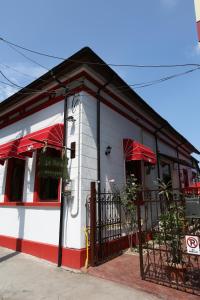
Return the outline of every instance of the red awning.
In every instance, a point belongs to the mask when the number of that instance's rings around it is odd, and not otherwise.
[[[0,145],[0,163],[2,164],[4,160],[13,157],[24,159],[24,155],[29,155],[32,151],[43,147],[45,143],[57,149],[58,149],[62,148],[63,144],[63,124],[57,124],[52,126],[51,126],[29,134],[23,137],[7,143]]]
[[[29,153],[33,151],[34,150],[42,148],[45,144],[45,143],[48,145],[53,147],[57,149],[61,149],[63,146],[63,124],[58,124],[51,126],[29,134],[20,139],[19,146],[18,144],[17,152],[18,154]]]
[[[19,143],[20,140],[18,139],[15,140],[11,141],[7,143],[0,145],[0,163],[3,164],[4,160],[12,157],[18,157],[23,159],[25,157],[18,155],[17,150]]]
[[[195,182],[197,183],[192,184],[188,187],[184,188],[183,191],[185,194],[200,195],[200,182]]]
[[[200,182],[195,182],[197,183],[194,183],[188,187],[195,188],[200,188]]]
[[[156,154],[151,150],[151,148],[145,146],[136,141],[129,139],[124,139],[123,141],[124,153],[126,161],[143,160],[150,163],[151,164],[156,164],[157,160],[156,158]]]

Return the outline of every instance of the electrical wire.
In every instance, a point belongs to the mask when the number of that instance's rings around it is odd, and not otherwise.
[[[126,87],[124,86],[120,86],[115,89],[122,90],[129,89],[129,87],[134,87],[134,89],[142,88],[158,84],[175,78],[183,76],[198,70],[200,69],[200,67],[196,67],[198,68],[195,68],[188,70],[184,72],[178,73],[168,76],[164,77],[151,81],[144,82],[132,84],[130,84]]]
[[[138,89],[147,87],[155,85],[172,79],[189,74],[200,69],[200,67],[192,69],[191,69],[181,73],[173,74],[173,75],[161,78],[151,81],[144,82],[126,85],[123,85],[115,88],[115,90],[119,90],[124,91],[130,88]],[[20,93],[22,94],[36,94],[46,92],[44,93],[53,94],[57,91],[56,90],[52,90],[52,91],[41,89],[43,90],[30,90],[31,92],[24,93],[26,92]],[[0,83],[13,87],[13,86],[23,88],[14,83],[0,70],[0,72],[3,76],[5,78],[10,82],[8,83],[6,83],[2,81],[0,81]],[[76,102],[76,97],[74,97],[72,101],[72,109],[74,110],[77,103]],[[82,81],[77,81],[80,83],[82,83]]]
[[[44,53],[27,48],[9,41],[1,37],[0,36],[0,41],[2,41],[8,45],[13,47],[21,49],[38,55],[43,56],[50,58],[56,59],[64,61],[64,60],[82,64],[84,63],[90,65],[105,65],[116,67],[125,67],[144,68],[167,68],[186,67],[199,67],[200,65],[200,64],[195,63],[175,64],[166,64],[152,65],[148,65],[128,64],[124,64],[110,63],[106,63],[108,64],[101,62],[103,63],[85,61],[81,61],[73,59],[66,59],[62,57],[57,56]],[[40,65],[40,66],[45,68],[44,66]]]
[[[18,70],[18,69],[15,68],[3,63],[0,63],[0,65],[4,67],[5,68],[10,69],[16,72],[17,73],[22,74],[20,75],[26,76],[33,79],[37,79],[38,78],[34,76],[23,72]]]
[[[10,44],[8,42],[8,46],[13,50],[28,60],[44,69],[47,71],[50,71],[50,69],[49,69],[36,61],[33,59],[29,57],[14,47]]]
[[[51,91],[44,89],[39,90],[37,89],[32,89],[25,87],[19,85],[15,83],[6,76],[2,70],[0,70],[0,74],[8,81],[8,83],[1,81],[0,82],[0,83],[10,85],[8,86],[14,87],[12,86],[22,89],[30,90],[30,95],[33,91],[33,93],[37,92],[41,93],[42,92],[49,93],[51,94],[56,92],[58,90],[51,90]],[[76,80],[73,82],[83,83],[83,80]],[[24,93],[25,92],[21,93],[24,94]]]
[[[37,78],[37,77],[27,73],[21,71],[15,68],[3,63],[0,63],[0,65],[4,67],[5,68],[10,69],[16,72],[17,73],[21,74],[22,75],[28,77],[32,79],[38,80],[44,82],[48,82],[49,84],[49,80],[41,79],[42,78]]]
[[[20,86],[12,81],[0,70],[0,74],[11,84],[14,86],[19,87],[17,88],[22,88],[24,87]]]
[[[123,85],[115,88],[118,90],[123,90],[123,91],[130,88],[138,89],[147,87],[159,84],[165,81],[167,81],[173,79],[177,77],[183,76],[190,73],[200,69],[200,65],[198,64],[192,64],[170,65],[138,65],[125,65],[109,64],[107,65],[118,66],[124,66],[145,67],[181,67],[192,66],[196,66],[196,68],[191,69],[184,72],[179,73],[164,77],[155,80],[138,83],[132,84]],[[28,60],[37,65],[48,71],[50,71],[49,69],[31,58],[20,51],[20,50],[16,49],[16,47],[30,52],[33,53],[41,55],[55,58],[64,60],[64,58],[55,57],[51,55],[38,52],[18,45],[8,41],[0,37],[0,41],[1,40],[7,44],[13,50]],[[0,73],[9,83],[18,88],[26,88],[17,84],[12,81],[0,70]],[[42,89],[43,90],[31,89],[30,88],[30,93],[40,93],[45,92],[50,94],[55,93],[55,89],[51,91]],[[38,80],[43,80],[39,78],[38,78]],[[4,82],[0,82],[4,84],[6,83]],[[106,65],[105,63],[102,65]],[[25,89],[29,90],[28,88]],[[90,62],[87,63],[90,64]]]

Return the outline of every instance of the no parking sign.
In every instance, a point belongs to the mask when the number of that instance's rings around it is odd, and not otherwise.
[[[187,249],[187,253],[200,255],[200,251],[199,238],[198,236],[185,236]]]

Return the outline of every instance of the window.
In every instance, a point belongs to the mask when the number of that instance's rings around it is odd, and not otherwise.
[[[59,201],[60,187],[60,179],[58,179],[51,177],[42,177],[38,176],[39,172],[39,163],[38,165],[40,151],[38,151],[37,154],[37,164],[36,169],[35,184],[34,201],[37,202],[50,202]],[[61,154],[61,152],[55,149],[49,148],[48,148],[45,153],[47,156],[54,157],[59,157]]]
[[[188,187],[189,186],[189,182],[188,173],[187,169],[183,169],[183,179],[184,187]]]
[[[170,164],[165,162],[161,162],[161,163],[162,179],[165,184],[167,184],[172,180],[171,173],[171,169]]]
[[[126,178],[127,178],[133,174],[134,174],[136,178],[138,183],[141,184],[142,184],[142,176],[141,165],[141,161],[127,161],[126,164]]]
[[[198,179],[197,174],[196,172],[192,171],[192,176],[191,180],[192,178],[192,183],[193,183]]]
[[[23,198],[23,188],[24,182],[25,164],[25,160],[14,158],[9,158],[8,161],[7,173],[6,184],[5,201],[8,202],[22,202]]]

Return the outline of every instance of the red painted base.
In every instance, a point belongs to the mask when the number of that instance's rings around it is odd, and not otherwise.
[[[17,251],[32,255],[49,261],[57,264],[58,256],[58,247],[54,245],[38,242],[11,237],[0,235],[0,246],[8,248]],[[62,248],[62,265],[71,268],[76,269],[80,269],[85,265],[86,253],[86,248],[79,249],[69,248]],[[124,236],[117,240],[109,242],[109,254],[115,253],[115,249],[122,250],[129,248],[128,236]],[[133,245],[139,244],[138,243],[136,234],[132,236],[133,241]]]
[[[17,251],[32,255],[52,262],[57,264],[58,252],[58,248],[57,246],[48,244],[31,241],[12,237],[4,236],[0,235],[0,246],[8,248]],[[81,249],[63,248],[62,259],[62,265],[68,267],[76,269],[79,269],[84,266],[86,254],[86,249]]]

